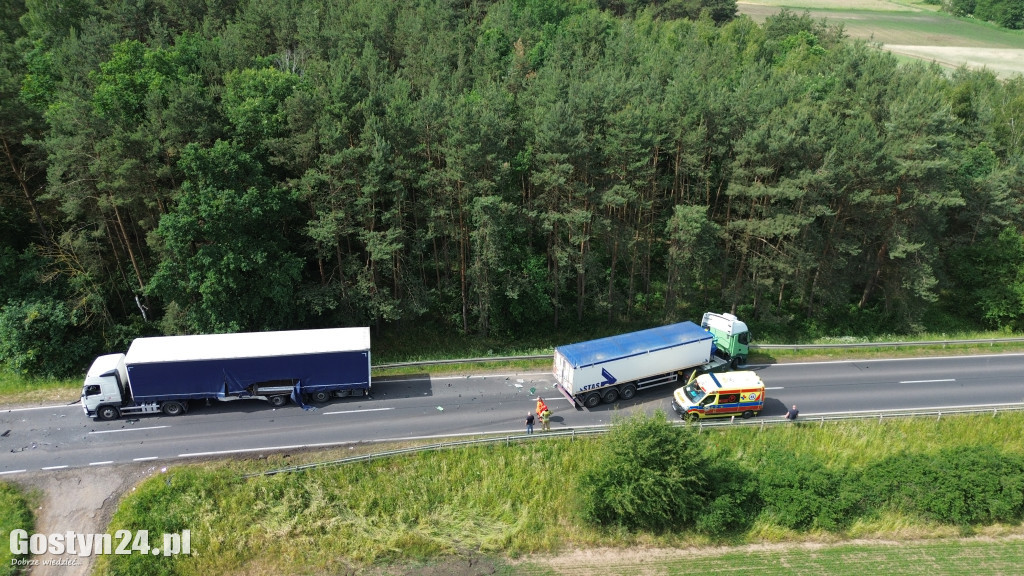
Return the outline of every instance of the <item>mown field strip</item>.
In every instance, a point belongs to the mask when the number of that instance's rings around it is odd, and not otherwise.
[[[914,542],[858,542],[833,545],[814,543],[757,545],[734,548],[711,548],[676,550],[656,549],[605,549],[580,551],[555,557],[539,562],[530,557],[521,567],[529,567],[531,575],[578,576],[600,573],[612,576],[631,576],[639,573],[648,576],[680,576],[693,573],[697,565],[701,574],[808,575],[858,576],[877,572],[882,566],[887,574],[914,575],[955,574],[1018,574],[1024,558],[1024,534],[998,538],[982,537],[969,539]]]

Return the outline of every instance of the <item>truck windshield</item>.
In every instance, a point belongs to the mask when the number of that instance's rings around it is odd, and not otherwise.
[[[684,387],[684,392],[687,398],[693,403],[697,403],[705,396],[705,392],[694,382],[689,384]]]

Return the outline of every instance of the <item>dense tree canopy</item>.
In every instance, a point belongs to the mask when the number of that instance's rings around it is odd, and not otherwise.
[[[597,323],[671,321],[698,318],[705,309],[733,311],[755,324],[796,334],[865,330],[908,331],[944,320],[1015,329],[1024,318],[1021,218],[1024,80],[998,81],[991,73],[901,63],[887,53],[843,37],[842,30],[784,10],[761,25],[737,14],[732,0],[423,0],[203,1],[0,0],[0,255],[2,314],[10,331],[26,322],[25,314],[56,314],[50,324],[108,351],[134,334],[273,329],[370,324],[384,328],[422,320],[451,331],[506,336]]]

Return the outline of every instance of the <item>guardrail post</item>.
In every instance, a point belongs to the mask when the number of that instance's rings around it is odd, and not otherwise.
[[[819,426],[820,428],[823,427],[824,421],[824,416],[822,416],[820,422]]]
[[[941,416],[942,414],[940,410],[937,414],[937,421],[939,421],[941,420]]]
[[[760,425],[760,429],[763,433],[764,424],[765,426],[765,422],[762,418]]]
[[[883,416],[881,413],[879,416],[879,423],[881,423],[883,418]]]
[[[995,418],[997,414],[998,409],[997,408],[993,408],[993,417]]]

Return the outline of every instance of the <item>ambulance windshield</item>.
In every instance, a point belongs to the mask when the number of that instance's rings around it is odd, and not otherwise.
[[[692,382],[684,387],[684,393],[691,403],[697,404],[705,395],[705,393],[696,382]]]

